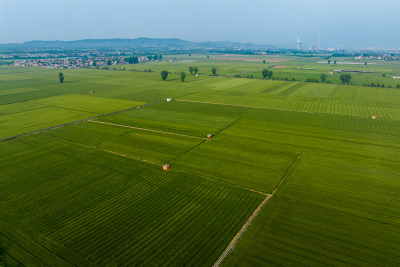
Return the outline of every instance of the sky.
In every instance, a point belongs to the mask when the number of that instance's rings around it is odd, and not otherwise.
[[[400,0],[247,0],[243,1],[225,0],[94,0],[0,0],[0,43],[19,43],[32,40],[65,40],[148,37],[153,38],[178,38],[195,42],[208,41],[232,41],[261,44],[268,44],[291,48],[295,48],[298,36],[303,43],[303,49],[313,45],[317,47],[319,35],[321,38],[321,48],[391,48],[400,49]]]

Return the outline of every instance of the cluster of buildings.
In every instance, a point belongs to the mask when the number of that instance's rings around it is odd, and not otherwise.
[[[32,67],[55,68],[65,69],[86,68],[127,64],[129,63],[125,59],[129,57],[125,56],[104,56],[90,57],[84,56],[86,57],[76,57],[54,58],[41,58],[33,59],[29,58],[25,59],[14,60],[14,65],[17,66]],[[144,56],[139,56],[138,59],[138,63],[144,62],[150,60]]]
[[[375,60],[392,61],[400,61],[400,54],[396,53],[392,54],[376,55],[371,55],[367,56],[361,55],[354,58],[354,59],[359,60]]]

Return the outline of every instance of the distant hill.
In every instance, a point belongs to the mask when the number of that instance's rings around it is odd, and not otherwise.
[[[31,41],[20,44],[12,43],[14,44],[0,44],[0,48],[38,49],[54,49],[58,48],[73,49],[115,49],[117,48],[132,49],[160,48],[185,49],[197,48],[208,49],[244,49],[265,48],[269,48],[272,46],[258,45],[247,43],[230,42],[226,41],[220,42],[194,42],[183,40],[176,38],[159,39],[153,38],[147,38],[125,39],[115,38],[117,39],[88,39],[72,41],[38,41],[40,40]]]

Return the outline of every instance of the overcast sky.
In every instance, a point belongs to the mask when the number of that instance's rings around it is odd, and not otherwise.
[[[191,41],[234,41],[264,44],[275,44],[288,47],[295,47],[298,36],[303,42],[305,47],[318,44],[318,36],[321,35],[321,48],[346,48],[357,47],[400,48],[400,0],[247,0],[241,1],[229,0],[72,0],[0,0],[0,43],[21,42],[32,40],[73,40],[95,38],[133,38],[142,37],[165,38],[179,38]]]

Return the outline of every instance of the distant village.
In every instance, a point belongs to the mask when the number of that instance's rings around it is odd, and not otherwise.
[[[115,51],[117,52],[113,52],[79,53],[74,54],[68,53],[30,53],[0,54],[0,59],[8,60],[12,60],[12,65],[16,66],[31,67],[40,67],[45,68],[64,69],[89,68],[103,67],[107,67],[115,65],[131,64],[140,63],[151,61],[158,61],[162,60],[162,55],[156,55],[136,56],[129,53]]]

